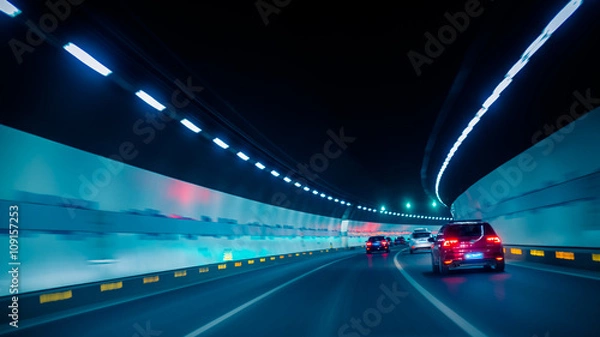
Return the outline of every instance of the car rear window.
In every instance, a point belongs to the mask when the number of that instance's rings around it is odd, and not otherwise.
[[[413,238],[427,238],[431,236],[431,234],[426,232],[424,233],[414,233],[412,234]]]
[[[445,232],[445,236],[468,237],[478,237],[482,236],[484,224],[465,224],[463,225],[453,225],[448,227]]]
[[[385,240],[383,236],[377,236],[375,237],[371,237],[367,240],[371,242],[377,241],[381,241]]]

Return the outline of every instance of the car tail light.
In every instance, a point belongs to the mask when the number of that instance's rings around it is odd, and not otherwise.
[[[458,244],[458,240],[456,239],[445,239],[443,245],[445,247],[450,247],[457,246]]]
[[[371,246],[372,244],[372,242],[367,242],[367,246]]]
[[[383,245],[387,245],[389,243],[387,241],[383,241]]]
[[[501,239],[497,236],[493,235],[495,236],[487,236],[486,241],[490,243],[494,243],[499,244],[501,243]]]
[[[502,261],[503,259],[503,257],[496,257],[495,259],[498,261]]]

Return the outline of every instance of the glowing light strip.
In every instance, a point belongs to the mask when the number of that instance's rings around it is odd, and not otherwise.
[[[198,133],[202,130],[194,124],[188,120],[186,119],[184,119],[180,121],[181,123],[182,124],[195,133]]]
[[[104,76],[111,75],[112,71],[102,64],[89,54],[76,45],[69,42],[62,47],[73,56],[86,65],[95,71],[99,73]]]
[[[437,176],[435,187],[436,198],[445,206],[447,206],[440,197],[439,190],[440,182],[447,167],[455,153],[482,116],[486,113],[489,108],[500,96],[501,92],[507,88],[512,81],[513,77],[523,69],[530,59],[543,45],[550,37],[582,4],[584,0],[572,0],[552,19],[542,32],[530,45],[515,64],[507,73],[503,81],[499,84],[491,95],[482,105],[482,107],[464,130],[449,152]]]
[[[15,17],[19,15],[22,11],[8,1],[4,0],[0,0],[0,11],[4,12],[5,13],[11,17]]]

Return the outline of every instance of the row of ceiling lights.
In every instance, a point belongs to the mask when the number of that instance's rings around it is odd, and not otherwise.
[[[100,74],[106,77],[112,74],[111,70],[93,57],[74,43],[69,42],[62,47],[64,49],[84,64]],[[318,191],[293,180],[286,176],[282,176],[277,170],[273,169],[269,173],[278,179],[280,176],[283,181],[294,186],[321,198],[349,207],[351,203]],[[138,90],[135,95],[150,106],[160,112],[164,111],[167,107],[149,94],[142,90]],[[406,214],[395,212],[381,210],[381,214],[400,216],[410,218],[436,220],[451,220],[451,218],[434,217],[430,216],[411,214]],[[21,12],[16,6],[5,0],[0,0],[0,10],[12,17],[18,16]],[[251,157],[239,150],[236,154],[241,160],[248,162],[254,162],[254,166],[261,170],[265,170],[266,166],[259,161],[251,161]],[[202,129],[188,119],[184,118],[179,122],[192,132],[197,133],[202,132]],[[212,139],[214,143],[223,149],[232,151],[229,144],[217,137]],[[357,209],[367,211],[378,212],[373,208],[368,208],[364,206],[358,206]]]
[[[525,51],[520,58],[510,69],[506,74],[504,78],[493,91],[493,92],[484,102],[475,116],[468,124],[449,152],[442,166],[439,171],[436,179],[435,188],[436,197],[442,204],[446,205],[441,198],[439,189],[441,180],[447,167],[455,153],[481,118],[489,109],[494,102],[498,99],[500,95],[511,83],[514,76],[523,69],[535,52],[539,50],[542,46],[559,27],[579,8],[583,1],[581,0],[572,0],[552,19],[542,32],[531,44]]]

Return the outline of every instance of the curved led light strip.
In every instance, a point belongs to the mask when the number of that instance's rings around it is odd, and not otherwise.
[[[543,31],[525,51],[520,58],[507,73],[502,81],[498,85],[488,99],[482,105],[480,109],[464,130],[449,152],[437,176],[435,187],[436,198],[445,206],[448,207],[442,200],[439,193],[439,186],[443,175],[451,159],[462,143],[494,102],[500,97],[500,95],[510,84],[515,75],[525,67],[529,60],[542,46],[550,37],[582,4],[584,0],[572,0],[553,18]]]

